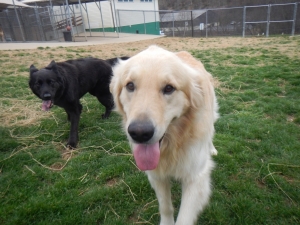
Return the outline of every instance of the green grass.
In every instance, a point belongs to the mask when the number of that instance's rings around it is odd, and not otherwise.
[[[281,46],[296,42],[298,47],[294,50],[299,52],[299,40],[278,37],[272,38],[267,46],[255,46],[233,47],[204,50],[191,50],[192,54],[203,62],[208,71],[217,78],[219,85],[216,90],[220,107],[220,118],[217,122],[214,143],[219,153],[214,159],[217,164],[212,176],[212,184],[213,192],[210,203],[199,218],[198,224],[300,224],[300,97],[300,52],[294,57],[281,51]],[[0,224],[158,224],[159,219],[157,199],[145,175],[137,170],[125,136],[122,131],[119,116],[114,112],[108,120],[100,119],[104,109],[93,96],[87,95],[82,99],[83,109],[79,130],[79,148],[72,151],[63,148],[68,137],[69,127],[66,116],[62,109],[55,107],[32,124],[18,125],[29,116],[16,114],[17,122],[12,125],[0,125]],[[12,69],[12,64],[3,64],[0,78],[1,102],[2,111],[10,113],[0,115],[1,121],[11,120],[8,115],[15,113],[15,108],[19,101],[23,100],[29,104],[26,108],[33,107],[41,102],[29,91],[27,77],[9,75],[16,69],[23,73],[26,69],[23,63]],[[180,185],[174,181],[173,200],[177,214],[180,202]],[[68,47],[64,56],[66,60],[71,57],[71,52],[92,54],[83,48],[75,49]],[[6,61],[10,56],[7,51],[0,52],[0,60]],[[22,63],[22,57],[29,57],[25,51],[15,53]],[[51,58],[55,56],[52,50],[42,49],[51,53]],[[205,43],[207,39],[202,39],[198,42]]]

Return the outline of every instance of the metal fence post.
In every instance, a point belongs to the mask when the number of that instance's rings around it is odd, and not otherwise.
[[[292,27],[292,34],[290,35],[294,36],[295,32],[296,17],[297,15],[297,7],[298,3],[296,1],[294,8],[293,22]]]
[[[50,23],[51,21],[51,25],[53,29],[54,38],[58,40],[59,38],[58,32],[56,28],[56,21],[53,9],[52,1],[50,0],[50,7],[48,8],[49,14],[50,16],[51,14]]]
[[[65,15],[65,14],[62,10],[62,6],[58,6],[60,7],[61,16],[62,17],[58,19],[65,20],[66,20]],[[64,9],[65,11],[65,8],[63,5]],[[64,3],[63,2],[63,4],[64,4]]]
[[[206,10],[206,23],[205,27],[206,33],[206,39],[208,36],[207,26],[208,18],[208,10]]]
[[[269,32],[270,18],[271,9],[271,5],[269,3],[268,7],[267,16],[267,22],[266,33],[266,37],[269,37]]]
[[[72,22],[71,17],[69,6],[69,4],[68,0],[66,0],[67,11],[68,15],[68,21],[70,28],[71,26],[71,30],[72,40],[74,36],[73,26]]]
[[[17,19],[19,25],[22,38],[25,43],[25,41],[24,34],[22,28],[18,14],[16,8],[14,0],[12,0],[13,2],[15,12]]]
[[[81,0],[78,0],[80,11],[81,16],[83,24],[82,23],[84,31],[85,39],[87,41],[86,31],[84,18],[82,12],[82,5]]]
[[[76,16],[74,6],[74,4],[72,4],[72,9],[71,10],[73,15],[74,23],[76,31],[77,37],[79,35],[78,28],[76,20]]]
[[[104,26],[102,12],[101,5],[101,1],[99,0],[99,6],[96,2],[96,0],[94,0],[95,3],[99,10],[101,19],[102,27],[102,32],[104,37],[105,37]]]
[[[245,37],[245,33],[246,19],[246,6],[244,6],[243,9],[243,35],[242,33],[243,39]]]
[[[115,5],[115,1],[113,1],[114,9],[114,18],[115,16],[116,30],[119,38],[119,26],[121,25],[118,24],[117,17],[117,13]]]
[[[192,33],[192,37],[194,37],[194,32],[193,19],[193,12],[191,9],[191,19]]]
[[[89,28],[90,36],[92,36],[91,31],[90,23],[89,16],[87,8],[87,5],[85,1],[85,8],[82,4],[82,6],[85,11],[87,16],[87,20]]]
[[[36,7],[34,7],[34,10],[37,23],[40,36],[43,42],[44,41],[46,40],[44,34],[41,21],[40,18],[39,11],[38,13],[38,8]]]
[[[172,11],[173,21],[173,38],[174,36],[174,11]]]
[[[116,33],[116,27],[115,23],[113,10],[112,6],[112,2],[110,1],[109,0],[110,5],[109,3],[111,11],[111,16],[113,17],[111,17],[113,24],[114,30]]]
[[[63,6],[64,12],[63,11],[64,14],[63,15],[66,22],[66,24],[70,23],[68,21],[67,12],[67,8],[65,7],[67,7],[65,3],[66,2],[63,2]]]
[[[118,14],[118,19],[119,31],[122,32],[121,29],[120,15],[120,10],[117,10]]]
[[[105,37],[104,25],[102,11],[101,5],[101,1],[99,0],[99,8],[101,17],[102,29],[104,37]]]
[[[9,14],[7,9],[6,8],[5,13],[6,19],[8,23],[9,28],[12,38],[11,36],[12,41],[15,40],[16,40],[16,36],[13,28],[12,21],[10,18]]]
[[[144,32],[146,35],[146,28],[145,15],[145,11],[143,11],[144,25]]]

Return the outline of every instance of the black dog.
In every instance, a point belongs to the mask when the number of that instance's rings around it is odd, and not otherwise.
[[[43,100],[42,107],[43,110],[48,111],[54,105],[64,108],[68,116],[68,119],[71,123],[70,133],[67,145],[74,148],[76,147],[78,140],[78,130],[80,115],[82,110],[82,106],[80,103],[80,98],[88,92],[96,97],[101,104],[105,106],[106,110],[102,117],[103,118],[108,118],[114,105],[112,96],[109,90],[109,85],[112,74],[112,66],[118,62],[118,58],[104,60],[93,58],[83,58],[85,59],[70,60],[57,63],[53,60],[46,68],[39,70],[33,65],[30,66],[30,74],[29,85],[33,93],[38,97]],[[121,60],[125,60],[129,57],[122,57]]]

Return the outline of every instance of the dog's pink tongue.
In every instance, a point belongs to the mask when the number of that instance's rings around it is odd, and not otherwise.
[[[133,152],[136,163],[139,169],[143,171],[149,170],[153,170],[157,167],[159,160],[160,157],[159,142],[156,143],[151,145],[141,144],[136,144],[134,147]]]
[[[43,100],[42,105],[42,110],[46,111],[50,110],[51,104],[51,100]]]

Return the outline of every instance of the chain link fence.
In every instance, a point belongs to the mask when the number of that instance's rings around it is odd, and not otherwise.
[[[147,34],[155,34],[159,35],[160,33],[160,29],[159,22],[160,24],[159,15],[159,11],[151,11],[129,10],[117,10],[117,15],[116,15],[119,32],[126,33]]]
[[[177,11],[153,11],[131,10],[115,10],[115,20],[111,19],[113,13],[112,9],[103,11],[99,4],[99,8],[83,6],[84,15],[74,4],[69,10],[58,8],[54,11],[52,7],[17,8],[0,12],[0,32],[2,28],[4,35],[1,41],[51,41],[55,40],[64,41],[65,37],[66,27],[71,25],[72,28],[71,33],[73,42],[80,34],[84,33],[87,41],[85,32],[102,32],[104,36],[113,36],[116,32],[127,33],[164,35],[175,37],[203,37],[226,36],[244,36],[295,35],[300,33],[300,5],[297,1],[296,3],[276,4],[228,8],[208,9]]]
[[[160,33],[167,36],[180,37],[202,37],[225,36],[259,36],[263,35],[267,36],[272,35],[291,35],[300,34],[300,4],[296,3],[276,4],[226,8],[194,10],[176,11],[150,11],[118,10],[119,24],[121,32],[134,32],[136,30],[136,33],[151,34],[155,33],[152,28],[148,27],[150,24],[145,17],[151,18],[155,17],[156,26]],[[132,22],[132,18],[139,22],[140,30],[135,27],[137,23]],[[130,29],[122,29],[127,25]],[[143,23],[140,21],[146,21]]]
[[[18,8],[15,10],[3,10],[0,14],[0,27],[3,32],[4,36],[1,41],[12,41],[16,42],[31,41],[46,41],[59,40],[64,39],[67,26],[72,25],[71,37],[81,33],[84,31],[82,18],[80,13],[74,13],[70,16],[66,13],[59,10],[53,11],[51,7],[41,7],[37,8]]]

